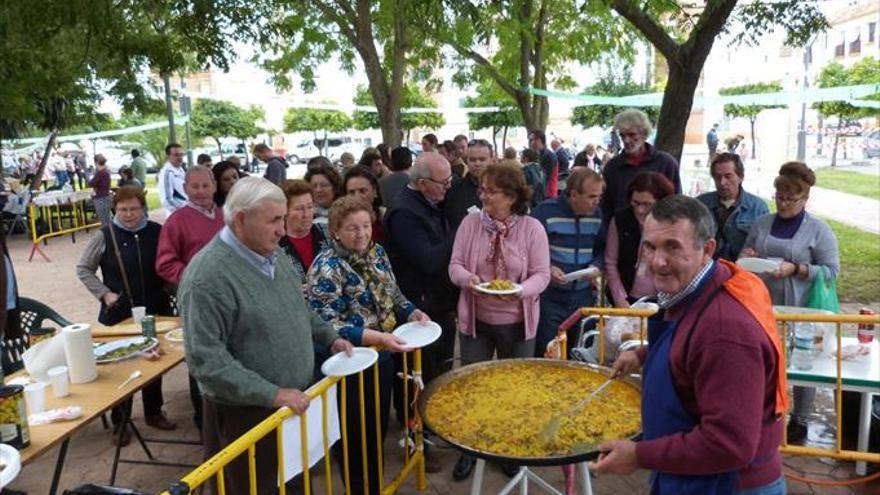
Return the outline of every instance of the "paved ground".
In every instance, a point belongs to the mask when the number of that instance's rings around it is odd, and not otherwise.
[[[97,303],[76,279],[74,265],[91,234],[79,234],[74,245],[69,238],[53,239],[44,250],[53,262],[48,263],[38,258],[29,263],[27,257],[31,243],[20,235],[10,239],[10,251],[17,271],[21,294],[45,302],[73,321],[91,322],[96,319]],[[72,438],[61,486],[66,489],[85,482],[108,483],[112,458],[112,446],[109,433],[102,429],[100,422],[96,422]],[[164,388],[167,414],[181,427],[173,438],[198,438],[188,418],[191,414],[187,390],[186,365],[173,369],[166,377]],[[146,466],[122,465],[117,485],[135,488],[151,493],[157,493],[186,473],[185,469]],[[9,487],[33,494],[47,493],[57,453],[56,448],[25,468],[20,477]],[[790,470],[813,477],[847,479],[852,477],[852,464],[832,461],[789,457],[785,460]],[[633,494],[646,493],[646,472],[638,472],[627,477],[601,476],[593,481],[596,494]],[[469,483],[456,483],[451,480],[451,469],[457,457],[456,452],[448,448],[438,448],[444,467],[444,472],[429,476],[428,493],[445,494],[469,493]],[[809,487],[803,483],[791,482],[788,493],[799,494],[821,493],[836,494],[880,492],[880,482],[868,486],[860,485],[856,489]],[[201,449],[187,446],[163,446],[153,450],[160,458],[170,461],[197,463],[201,458]],[[386,475],[397,471],[402,457],[393,446],[400,430],[392,429],[385,447],[388,454]],[[507,480],[498,467],[490,465],[486,474],[485,493],[497,493]],[[539,468],[538,472],[555,486],[562,487],[560,468]],[[830,430],[819,428],[811,431],[811,441],[827,445]],[[123,452],[126,457],[144,458],[138,447],[130,446]],[[135,422],[143,425],[139,396],[135,406]],[[399,491],[405,494],[418,493],[410,480]],[[145,426],[140,426],[149,436],[162,437],[160,433]],[[816,418],[829,424],[827,415],[818,414]],[[830,405],[830,396],[825,395],[820,404]]]

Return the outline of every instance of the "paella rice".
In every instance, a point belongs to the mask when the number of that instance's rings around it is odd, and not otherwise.
[[[552,416],[567,410],[606,380],[604,375],[582,367],[554,366],[512,360],[511,364],[477,369],[439,386],[426,403],[426,416],[432,429],[445,438],[476,450],[520,458],[561,456],[594,450],[597,445],[607,440],[632,436],[640,430],[640,394],[634,386],[620,381],[613,382],[600,396],[574,415],[562,418],[559,432],[551,442],[544,444],[539,439],[542,427]]]
[[[490,290],[500,291],[504,291],[513,290],[515,286],[512,281],[503,279],[494,279],[487,283],[485,287]]]

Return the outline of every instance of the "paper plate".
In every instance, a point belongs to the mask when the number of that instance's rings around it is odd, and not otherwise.
[[[155,349],[158,345],[158,340],[154,338],[149,338],[142,336],[122,339],[109,342],[96,346],[93,351],[98,364],[102,364],[111,363],[131,358],[136,356],[143,352]],[[118,350],[127,348],[132,347],[127,352],[111,355],[110,354]]]
[[[0,444],[0,463],[4,466],[0,471],[0,487],[8,486],[17,476],[21,470],[20,455],[18,451],[12,446],[4,444]]]
[[[483,282],[483,283],[476,285],[476,290],[483,293],[493,295],[510,295],[519,293],[523,290],[522,285],[513,283],[513,289],[503,290],[496,290],[488,288],[489,282]]]
[[[183,329],[179,328],[169,331],[165,336],[166,340],[176,343],[180,343],[184,342]]]
[[[440,325],[432,321],[427,323],[415,322],[409,322],[399,327],[393,331],[393,335],[397,336],[406,341],[406,347],[419,348],[424,347],[432,343],[438,339],[442,332]]]
[[[373,348],[359,347],[355,347],[352,352],[352,356],[347,356],[345,352],[340,352],[333,355],[322,364],[321,370],[325,375],[338,377],[351,375],[364,370],[371,366],[378,358],[378,354]]]
[[[583,278],[593,278],[599,274],[600,270],[595,267],[589,267],[587,268],[571,272],[564,275],[566,282],[571,282]]]
[[[764,273],[770,273],[775,271],[781,262],[762,258],[757,258],[747,257],[745,258],[739,258],[736,263],[739,266],[748,271],[759,274]]]

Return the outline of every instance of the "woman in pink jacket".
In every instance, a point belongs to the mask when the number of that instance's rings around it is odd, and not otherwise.
[[[483,206],[482,212],[469,214],[462,222],[456,234],[449,270],[451,281],[461,289],[458,305],[461,359],[464,365],[492,359],[497,350],[498,359],[533,357],[535,337],[539,316],[539,297],[550,281],[548,240],[544,229],[539,221],[526,215],[531,192],[520,169],[512,166],[499,164],[486,167],[480,178],[479,196]],[[476,289],[475,285],[496,279],[509,280],[522,286],[522,291],[515,295],[503,296],[484,294]],[[455,479],[467,477],[473,466],[473,459],[462,455],[453,472]]]

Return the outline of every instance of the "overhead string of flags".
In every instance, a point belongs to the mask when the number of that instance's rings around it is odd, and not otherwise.
[[[828,101],[843,101],[853,106],[880,109],[880,100],[867,100],[862,98],[873,96],[880,96],[880,84],[864,84],[859,85],[823,88],[810,88],[794,91],[785,91],[739,95],[721,95],[695,96],[693,105],[697,107],[728,104],[751,105],[787,105]],[[527,87],[526,91],[531,94],[550,98],[575,100],[584,105],[607,105],[627,107],[661,106],[663,97],[663,93],[654,93],[625,96],[610,96],[582,94]],[[127,128],[83,134],[63,135],[56,137],[57,142],[88,140],[130,134],[169,126],[165,120]],[[376,107],[360,105],[345,105],[321,103],[302,103],[293,106],[297,108],[308,108],[330,110],[376,112]],[[470,113],[495,112],[504,108],[494,106],[490,107],[462,107],[455,110]],[[400,113],[436,113],[445,111],[440,108],[402,108]],[[16,144],[30,144],[45,143],[46,137],[16,140]],[[176,124],[184,124],[189,117],[184,115],[175,117]]]

